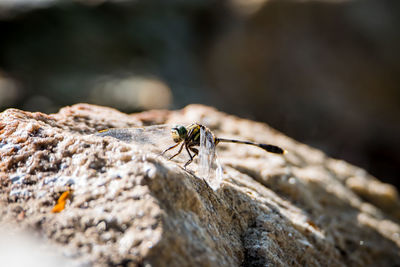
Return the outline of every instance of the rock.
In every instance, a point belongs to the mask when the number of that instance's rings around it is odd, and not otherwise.
[[[70,266],[74,263],[66,257],[62,257],[55,248],[49,244],[45,244],[44,240],[34,236],[30,233],[18,230],[12,227],[3,227],[0,231],[0,257],[2,266],[22,267],[26,266],[37,267],[49,267],[58,266],[65,267]]]
[[[83,104],[61,109],[57,114],[32,113],[11,109],[1,112],[0,150],[1,156],[0,167],[1,187],[0,223],[38,233],[47,240],[40,241],[59,249],[66,256],[80,265],[100,265],[207,266],[344,266],[376,266],[399,265],[400,228],[399,201],[396,189],[381,182],[364,171],[343,161],[330,158],[320,151],[299,143],[263,124],[234,117],[205,106],[191,105],[179,111],[153,111],[128,115],[109,108]],[[217,136],[232,137],[277,145],[289,151],[283,156],[267,153],[256,147],[234,144],[218,144],[218,156],[223,168],[223,181],[215,191],[196,172],[197,161],[184,170],[181,162],[160,157],[156,151],[134,143],[126,143],[113,138],[93,135],[99,130],[154,124],[184,124],[198,122],[208,126]],[[68,201],[65,209],[59,213],[50,213],[58,197],[70,187],[74,190],[72,199]]]

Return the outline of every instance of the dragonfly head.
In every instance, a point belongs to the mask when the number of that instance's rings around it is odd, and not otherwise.
[[[171,134],[174,141],[174,142],[179,143],[177,142],[184,141],[186,139],[187,135],[187,131],[186,127],[185,127],[181,125],[175,125],[171,130]]]

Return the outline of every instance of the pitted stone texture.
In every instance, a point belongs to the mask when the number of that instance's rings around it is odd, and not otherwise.
[[[65,255],[80,265],[84,264],[100,266],[115,265],[189,266],[335,266],[352,265],[356,266],[400,264],[399,248],[400,244],[399,203],[397,191],[390,185],[384,184],[361,169],[339,160],[332,159],[320,151],[299,143],[261,123],[252,122],[222,113],[205,106],[191,105],[179,111],[152,111],[129,115],[107,108],[84,104],[65,108],[56,114],[32,113],[11,109],[0,114],[0,166],[1,188],[0,223],[14,224],[15,228],[30,229],[42,235]],[[270,154],[258,148],[235,144],[221,144],[217,146],[218,157],[223,166],[223,182],[218,190],[214,191],[194,172],[195,162],[185,170],[180,163],[168,160],[138,145],[125,143],[109,137],[105,138],[93,135],[99,130],[113,127],[118,128],[154,124],[183,124],[197,122],[208,126],[217,136],[275,144],[289,150],[286,156]],[[51,210],[58,197],[69,185],[73,190],[73,197],[62,212],[54,215]]]

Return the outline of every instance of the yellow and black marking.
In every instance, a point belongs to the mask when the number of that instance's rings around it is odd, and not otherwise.
[[[186,127],[179,125],[176,126],[171,129],[171,134],[173,139],[176,144],[166,149],[162,154],[176,147],[181,144],[178,152],[169,158],[170,160],[181,153],[184,147],[191,158],[185,163],[184,168],[191,163],[196,155],[198,155],[199,150],[193,147],[200,145],[200,136],[201,130],[210,133],[213,139],[215,146],[221,142],[226,142],[244,144],[256,146],[268,152],[278,154],[284,154],[286,151],[279,147],[274,145],[258,143],[248,141],[244,141],[232,139],[219,138],[215,137],[210,130],[206,127],[199,124],[195,123]],[[191,151],[195,154],[193,155],[189,152]]]

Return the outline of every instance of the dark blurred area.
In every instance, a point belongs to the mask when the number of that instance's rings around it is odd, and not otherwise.
[[[214,1],[210,0],[162,1],[99,1],[94,0],[70,2],[53,0],[33,1],[0,1],[0,109],[14,107],[30,111],[55,112],[63,106],[81,102],[112,106],[124,112],[132,112],[155,108],[181,108],[190,103],[201,103],[214,106],[223,111],[267,123],[295,139],[321,149],[331,156],[345,160],[362,167],[383,181],[400,186],[400,55],[400,0],[364,1],[288,1],[238,0]]]

